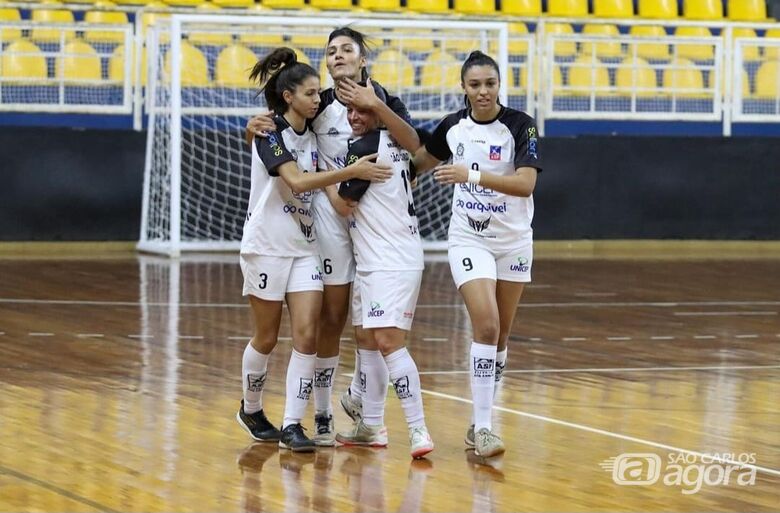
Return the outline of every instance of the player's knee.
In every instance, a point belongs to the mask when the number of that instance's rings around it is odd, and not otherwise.
[[[499,338],[500,330],[498,319],[493,319],[488,317],[488,318],[481,319],[473,324],[474,340],[486,343],[497,343]]]
[[[321,329],[323,333],[337,333],[340,335],[346,322],[348,311],[345,311],[339,308],[334,308],[329,305],[324,305],[321,314],[320,323],[321,321]]]
[[[252,347],[257,351],[263,354],[269,354],[275,347],[277,343],[277,334],[266,333],[260,334],[259,333],[254,335],[251,341]]]
[[[383,355],[387,355],[401,348],[404,344],[405,337],[394,330],[384,330],[380,329],[375,331],[374,335],[374,339],[378,349]]]
[[[293,328],[292,337],[297,351],[309,354],[316,352],[316,343],[317,327],[315,323],[307,323],[307,324]]]

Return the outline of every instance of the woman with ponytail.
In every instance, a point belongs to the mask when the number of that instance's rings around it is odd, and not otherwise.
[[[434,177],[441,184],[454,184],[452,212],[448,235],[448,256],[453,277],[469,313],[473,334],[470,355],[470,378],[473,400],[473,419],[464,441],[480,456],[487,457],[504,452],[503,442],[492,430],[491,414],[494,394],[506,362],[507,341],[525,283],[530,282],[533,249],[531,224],[534,208],[532,195],[538,174],[542,169],[536,124],[533,118],[526,114],[501,105],[498,100],[500,74],[496,61],[478,50],[470,54],[462,66],[461,84],[466,96],[466,108],[445,117],[427,142],[415,155],[414,162],[419,172],[436,167]]]
[[[383,181],[390,177],[390,172],[369,163],[371,156],[333,173],[316,173],[318,157],[315,136],[308,126],[320,107],[319,74],[308,65],[298,62],[294,51],[289,48],[277,48],[257,63],[251,71],[250,79],[258,83],[268,105],[273,111],[274,131],[252,140],[251,185],[248,210],[241,245],[240,263],[244,279],[243,294],[249,297],[255,324],[255,333],[245,349],[242,362],[243,399],[236,417],[239,423],[255,440],[277,442],[282,447],[297,451],[313,451],[316,444],[305,435],[301,423],[313,388],[318,321],[322,303],[322,281],[317,234],[312,217],[312,191],[353,178]],[[277,344],[283,304],[285,300],[290,314],[293,350],[287,369],[285,409],[281,432],[268,420],[263,409],[262,396],[270,353]]]

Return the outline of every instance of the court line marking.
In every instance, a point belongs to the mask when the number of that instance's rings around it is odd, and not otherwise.
[[[104,337],[104,334],[94,333],[78,333],[76,336],[79,338],[100,338]]]
[[[68,490],[26,474],[11,469],[0,464],[0,473],[6,474],[48,490],[55,493],[90,507],[96,510],[114,513],[118,513],[118,511],[92,500],[74,493]]]
[[[565,341],[585,341],[589,339],[585,337],[584,337],[563,337],[562,340]]]
[[[674,308],[684,306],[697,306],[701,307],[714,306],[780,306],[780,301],[680,301],[678,302],[573,302],[541,303],[519,303],[518,308],[565,308],[582,307],[586,308],[609,307],[645,307]],[[11,304],[45,304],[68,305],[101,306],[132,306],[165,307],[175,306],[191,308],[248,308],[246,303],[211,303],[157,302],[119,301],[75,300],[50,300],[15,298],[0,298],[0,303]],[[465,308],[462,303],[456,304],[423,304],[417,305],[417,309]],[[699,314],[702,312],[690,312],[694,314]],[[775,316],[778,312],[771,312]]]
[[[651,336],[650,339],[653,340],[672,340],[676,338],[677,337],[671,336]]]
[[[632,337],[624,336],[614,336],[610,337],[607,337],[607,340],[616,341],[623,341],[632,340]]]
[[[35,337],[49,337],[54,336],[54,333],[48,332],[28,332],[28,336]]]
[[[652,367],[634,367],[612,368],[575,368],[553,369],[525,369],[503,370],[504,374],[543,374],[547,373],[551,374],[560,373],[612,373],[629,372],[690,371],[721,370],[725,371],[732,370],[765,370],[780,369],[780,365],[745,365],[743,366],[697,366],[675,367],[668,366]],[[420,371],[419,375],[444,375],[467,374],[470,371],[460,370],[452,370],[450,371]]]
[[[178,335],[177,339],[188,340],[199,340],[204,338],[204,336],[198,335]]]
[[[716,336],[712,335],[694,335],[693,339],[713,339],[717,338]]]
[[[153,339],[154,335],[131,334],[130,334],[127,335],[128,338],[139,339]]]
[[[735,338],[742,339],[750,339],[757,338],[760,336],[757,334],[739,334],[741,335],[736,335]]]
[[[688,454],[700,458],[707,457],[724,464],[735,465],[760,471],[771,475],[780,476],[780,470],[773,469],[747,463],[742,463],[729,458],[706,454],[657,442],[588,426],[522,411],[494,405],[493,409],[499,411],[571,428],[645,445],[673,452]],[[463,403],[472,404],[471,400],[448,394],[421,389],[422,393]]]
[[[422,339],[423,341],[436,342],[445,342],[450,340],[450,338],[444,337],[423,337]]]
[[[770,316],[777,315],[777,312],[773,311],[723,311],[719,312],[674,312],[674,316],[687,316],[691,317],[700,316]]]
[[[579,297],[610,297],[617,296],[617,293],[611,292],[582,292],[578,293],[575,293],[574,296]]]

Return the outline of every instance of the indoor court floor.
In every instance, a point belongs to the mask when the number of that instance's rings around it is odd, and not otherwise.
[[[409,348],[421,372],[427,422],[437,449],[425,460],[411,461],[402,411],[390,387],[386,418],[391,443],[387,449],[334,448],[301,455],[251,441],[234,419],[241,395],[241,355],[252,330],[249,309],[241,293],[241,276],[236,256],[189,257],[179,260],[146,256],[117,258],[0,258],[0,511],[166,511],[396,511],[400,512],[617,511],[779,511],[780,499],[780,260],[568,260],[538,259],[515,321],[503,385],[497,396],[494,424],[507,445],[506,455],[482,461],[462,443],[470,418],[470,391],[466,372],[470,339],[468,318],[445,262],[427,263]],[[290,350],[289,325],[285,319],[278,348],[271,360],[264,402],[272,421],[282,420],[284,375]],[[350,329],[344,336],[333,406],[353,371],[354,343]],[[348,428],[346,414],[334,407],[337,429]],[[304,423],[311,435],[313,412]]]

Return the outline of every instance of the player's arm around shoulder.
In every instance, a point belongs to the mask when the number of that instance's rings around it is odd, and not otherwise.
[[[338,190],[340,186],[332,185],[325,188],[324,190],[331,204],[338,214],[344,217],[348,217],[353,214],[354,209],[357,207],[358,203],[357,201],[350,200],[339,195]]]

